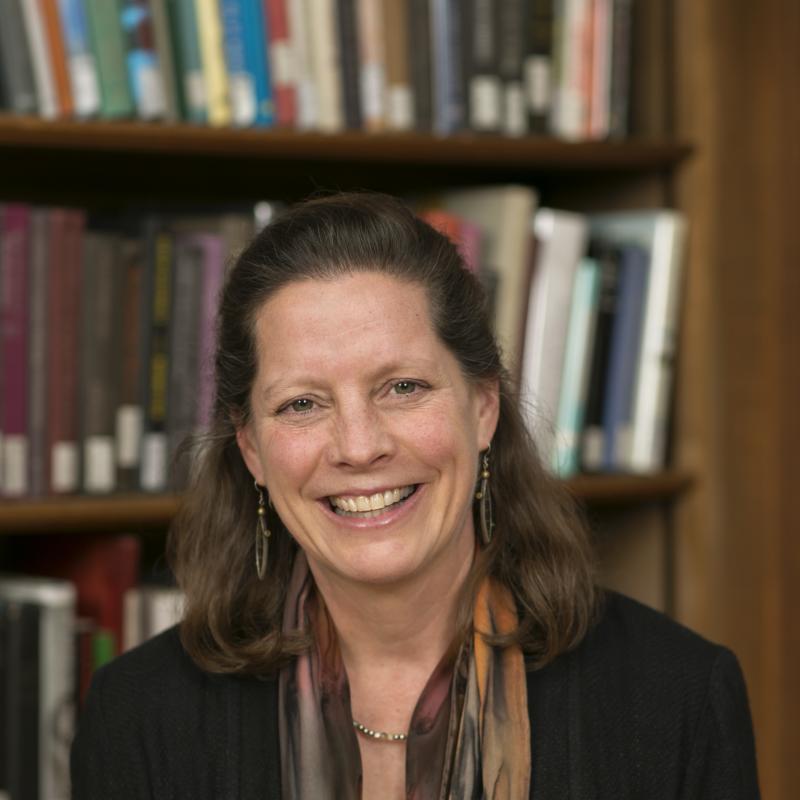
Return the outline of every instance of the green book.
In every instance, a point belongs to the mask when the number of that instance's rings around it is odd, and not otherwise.
[[[119,0],[86,0],[86,7],[89,23],[91,44],[95,57],[99,74],[101,95],[101,116],[107,118],[129,117],[134,115],[135,108],[128,75],[124,34],[120,19],[121,9]]]

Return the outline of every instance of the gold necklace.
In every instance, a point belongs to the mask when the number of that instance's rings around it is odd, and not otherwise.
[[[398,742],[406,740],[408,738],[408,734],[404,733],[399,733],[395,734],[373,730],[354,720],[353,721],[353,727],[361,734],[370,738],[382,741],[391,742]]]

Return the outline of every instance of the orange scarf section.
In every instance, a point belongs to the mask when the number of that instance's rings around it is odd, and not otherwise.
[[[506,588],[488,578],[480,587],[474,609],[474,635],[461,648],[455,663],[443,660],[433,672],[414,710],[406,744],[407,800],[523,800],[530,793],[530,738],[524,658],[518,647],[498,648],[487,645],[480,633],[503,634],[515,629],[517,618],[512,597]],[[279,682],[280,706],[279,720],[283,796],[290,800],[314,796],[315,800],[361,800],[361,761],[350,709],[349,686],[332,625],[316,593],[304,554],[298,553],[286,598],[284,630],[314,627],[316,645],[282,670]]]

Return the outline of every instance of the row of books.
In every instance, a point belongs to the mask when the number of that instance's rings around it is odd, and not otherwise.
[[[0,104],[10,111],[47,117],[126,118],[191,122],[216,126],[276,126],[299,130],[417,130],[448,134],[460,131],[491,132],[519,136],[533,131],[568,138],[604,138],[628,133],[632,0],[139,0],[0,0]]]
[[[139,541],[135,536],[98,536],[71,537],[43,537],[43,541],[30,542],[15,554],[15,567],[24,565],[29,572],[0,575],[0,787],[0,796],[65,800],[70,797],[68,758],[76,722],[94,671],[120,653],[179,621],[181,610],[181,593],[173,587],[139,585]]]
[[[37,496],[78,492],[107,493],[117,490],[163,491],[181,484],[180,469],[171,473],[170,459],[182,439],[210,418],[215,307],[228,257],[248,242],[266,203],[248,211],[180,217],[152,214],[107,218],[92,217],[82,210],[11,204],[0,206],[0,387],[0,432],[2,436],[0,482],[5,496]]]

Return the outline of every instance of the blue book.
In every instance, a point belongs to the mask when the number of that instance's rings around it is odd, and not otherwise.
[[[266,46],[267,32],[262,3],[258,0],[221,0],[220,6],[224,35],[224,48],[229,84],[233,125],[242,126],[271,126],[274,122],[274,107]]]
[[[628,450],[632,433],[634,390],[641,343],[648,275],[649,255],[643,248],[635,245],[627,245],[622,248],[619,277],[617,310],[611,337],[603,421],[604,435],[602,465],[603,471],[617,471],[624,462],[623,453]]]
[[[138,116],[144,119],[161,119],[166,113],[166,101],[163,76],[159,57],[156,50],[152,16],[148,0],[122,0],[120,17],[126,43],[126,59],[130,84]]]

